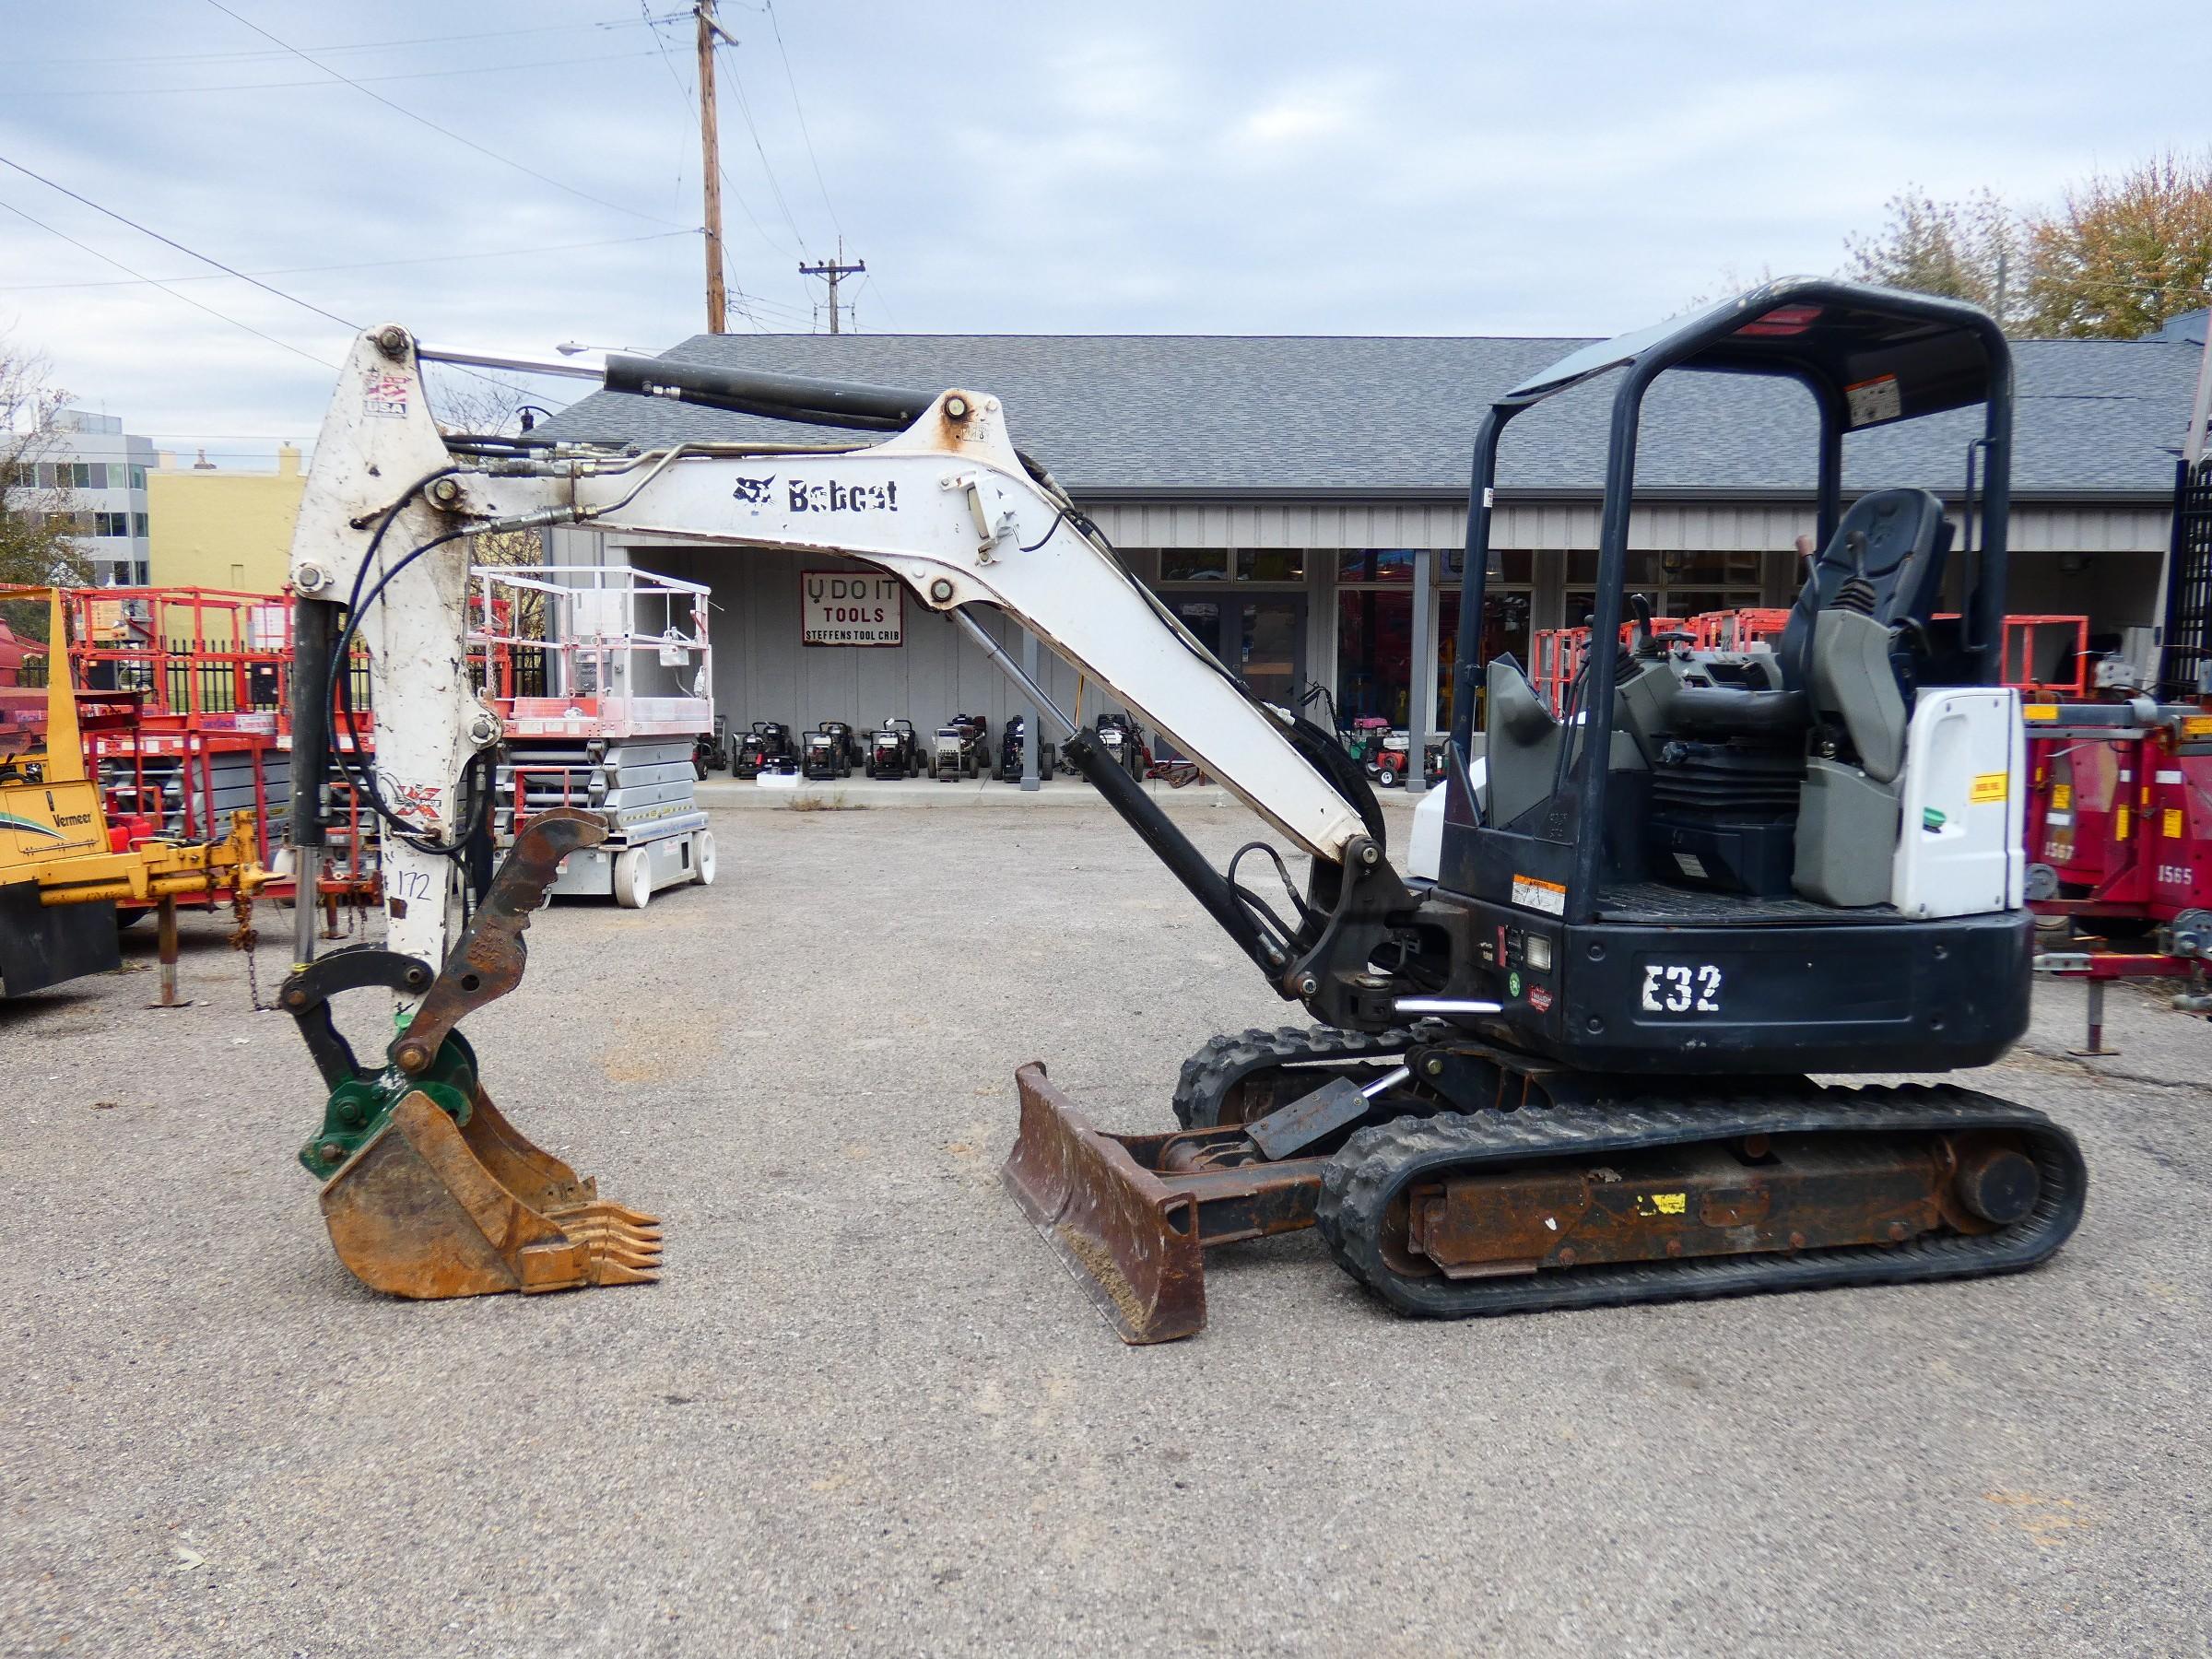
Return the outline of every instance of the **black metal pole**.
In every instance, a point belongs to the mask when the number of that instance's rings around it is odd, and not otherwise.
[[[1474,444],[1462,596],[1453,673],[1453,697],[1452,740],[1464,761],[1470,748],[1476,702],[1482,685],[1483,665],[1480,646],[1487,594],[1497,454],[1503,428],[1516,411],[1493,406],[1486,415]]]
[[[320,854],[326,842],[324,806],[331,757],[331,665],[339,626],[339,606],[302,596],[295,599],[290,700],[292,744],[290,754],[291,833],[294,865],[295,958],[300,963],[312,959]]]
[[[1064,754],[1241,947],[1274,982],[1288,965],[1286,957],[1255,922],[1229,882],[1181,832],[1130,773],[1099,747],[1094,730],[1086,726],[1065,744]]]

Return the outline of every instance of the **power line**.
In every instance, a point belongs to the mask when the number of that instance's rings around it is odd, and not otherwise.
[[[840,237],[843,235],[842,227],[830,200],[810,135],[790,61],[782,35],[771,0],[766,0],[763,8],[769,19],[783,66],[798,124],[821,197]]]
[[[874,288],[874,273],[863,274],[861,288],[862,292],[869,294],[883,312],[886,323],[895,331],[897,326],[894,319],[890,317],[888,306],[880,298],[880,291]]]
[[[803,254],[806,239],[798,228],[766,154],[765,148],[753,118],[735,61],[735,53],[730,53],[731,77],[740,112],[762,164],[763,171],[784,219]]]
[[[305,350],[166,286],[157,279],[145,276],[123,262],[64,232],[9,203],[0,201],[0,206],[40,229],[167,292],[175,298],[252,335],[334,371],[339,367]]]
[[[546,25],[451,35],[313,47],[305,50],[329,53],[372,52],[420,45],[488,39],[503,39],[519,35],[635,27],[639,20],[626,18],[585,23]],[[112,65],[117,64],[166,63],[271,58],[286,56],[295,49],[287,47],[280,51],[253,50],[206,53],[39,59],[11,58],[7,67],[79,65]]]
[[[182,244],[85,196],[5,156],[0,156],[0,164],[12,169],[87,206],[177,251],[278,298],[313,312],[355,333],[359,332],[359,326],[321,307],[298,298]],[[134,271],[133,275],[149,281],[154,280]],[[131,267],[120,266],[120,262],[109,260],[127,271]]]
[[[0,89],[0,100],[9,99],[187,94],[324,88],[331,83],[327,79],[226,84],[185,87],[53,88],[24,90]],[[415,71],[357,77],[352,84],[359,86],[382,82],[506,73],[535,68],[582,64],[598,65],[653,55],[649,52],[630,53],[598,54],[447,69]]]
[[[205,254],[94,201],[2,155],[1,163],[141,233],[253,287],[326,319],[354,334],[360,334],[362,326]],[[334,371],[339,367],[226,314],[162,283],[10,206],[9,210],[90,253],[216,317]],[[465,367],[461,371],[505,390],[503,383]]]
[[[718,172],[724,186],[735,199],[764,244],[780,253],[785,251],[768,232],[726,170],[718,167]],[[662,55],[683,100],[688,117],[695,123],[699,118],[699,110],[690,87],[683,80],[667,51],[666,43],[659,32],[659,26],[669,19],[648,19],[655,25],[655,40],[660,42]],[[804,253],[804,245],[794,242],[793,251]],[[647,0],[641,0],[641,10]]]
[[[350,271],[532,255],[550,253],[635,244],[698,233],[694,230],[672,230],[631,236],[497,251],[415,257],[406,259],[270,269],[250,274],[257,276]],[[0,292],[95,288],[154,283],[158,286],[191,282],[208,282],[230,279],[220,273],[153,278],[107,279],[99,281],[0,285]]]
[[[468,138],[392,100],[280,39],[268,30],[244,18],[219,0],[206,0],[209,6],[335,78],[353,87],[382,105],[477,153],[576,196],[629,216],[668,226],[673,222],[621,205],[574,187]]]

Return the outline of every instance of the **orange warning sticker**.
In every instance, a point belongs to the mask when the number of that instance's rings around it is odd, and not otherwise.
[[[1512,880],[1511,897],[1513,904],[1556,916],[1564,916],[1567,889],[1564,885],[1515,873]]]

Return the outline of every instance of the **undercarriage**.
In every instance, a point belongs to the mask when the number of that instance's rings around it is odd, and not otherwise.
[[[2073,1136],[2034,1110],[1951,1085],[1823,1087],[1805,1077],[1686,1080],[1570,1072],[1430,1026],[1372,1037],[1321,1027],[1218,1037],[1185,1063],[1174,1100],[1182,1132],[1108,1135],[1076,1112],[1036,1065],[1020,1071],[1021,1132],[1004,1173],[1009,1191],[1125,1340],[1145,1344],[1193,1335],[1205,1324],[1204,1250],[1316,1225],[1337,1264],[1401,1313],[1442,1318],[1973,1277],[2035,1266],[2065,1241],[2082,1213],[2087,1174]]]

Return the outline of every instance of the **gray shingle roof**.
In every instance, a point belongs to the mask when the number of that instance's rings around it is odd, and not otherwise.
[[[1588,341],[1514,336],[695,335],[665,357],[931,391],[956,385],[1001,396],[1015,440],[1077,494],[1464,490],[1472,436],[1491,397]],[[2170,492],[2175,450],[2187,419],[2198,350],[2173,341],[2019,342],[2015,491],[2050,497]],[[1814,425],[1809,395],[1792,384],[1680,372],[1661,382],[1645,404],[1640,485],[1762,494],[1811,488]],[[1505,488],[1575,492],[1600,486],[1612,376],[1543,404],[1510,429],[1500,479]],[[538,430],[558,436],[621,441],[792,437],[800,428],[658,399],[594,392]],[[1956,488],[1981,416],[1973,409],[1868,431],[1845,442],[1849,483]]]

